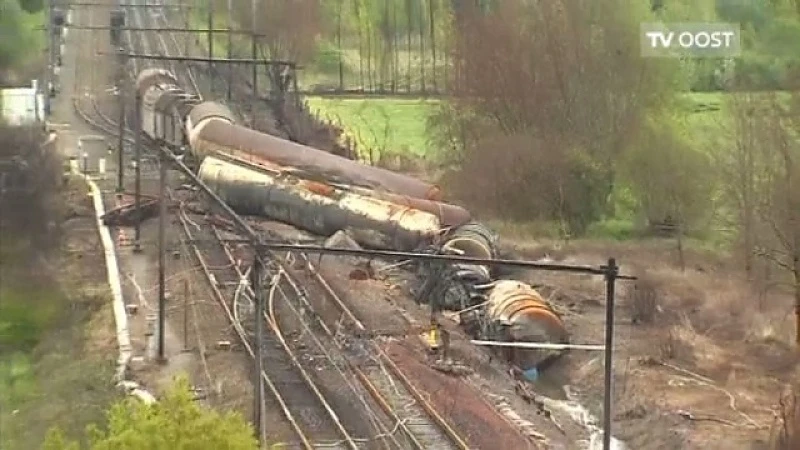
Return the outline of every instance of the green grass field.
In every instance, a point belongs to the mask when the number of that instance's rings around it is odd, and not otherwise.
[[[308,103],[312,110],[318,112],[320,116],[341,124],[351,138],[356,140],[361,150],[370,149],[379,154],[396,152],[409,153],[421,156],[431,156],[435,150],[428,145],[426,131],[426,118],[437,101],[431,100],[400,98],[389,98],[371,99],[308,97]]]
[[[395,97],[369,98],[308,97],[309,106],[321,115],[341,124],[350,135],[356,137],[360,148],[373,147],[380,151],[411,153],[421,156],[430,157],[438,151],[428,143],[425,120],[437,101],[415,100]],[[727,107],[724,93],[691,93],[684,96],[681,101],[685,110],[685,131],[695,142],[709,152],[714,147],[731,145],[726,123]],[[636,236],[636,219],[627,213],[632,208],[619,198],[617,210],[619,217],[609,218],[594,224],[587,231],[587,235],[603,239],[626,240]],[[558,228],[553,224],[519,224],[512,226],[513,231],[505,230],[506,225],[499,226],[512,235],[523,234],[534,234],[538,236],[558,236]]]
[[[426,128],[426,118],[438,101],[392,97],[371,98],[307,97],[309,106],[323,118],[327,118],[342,125],[350,136],[356,139],[360,148],[372,148],[379,152],[401,152],[424,156],[430,156],[436,153],[436,149],[431,147],[428,142]],[[694,139],[704,139],[719,145],[718,139],[723,138],[726,109],[723,93],[693,93],[685,95],[683,104],[689,113],[686,118],[687,131]]]

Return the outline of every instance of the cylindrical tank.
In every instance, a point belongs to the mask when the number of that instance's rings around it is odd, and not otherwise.
[[[232,123],[236,123],[236,117],[232,111],[226,106],[220,103],[207,101],[193,106],[188,112],[186,118],[186,123],[187,133],[189,132],[204,120],[214,118],[220,118]]]
[[[407,251],[433,239],[440,231],[441,225],[436,216],[428,213],[388,202],[341,191],[325,184],[293,178],[281,178],[213,157],[206,157],[199,170],[199,178],[220,196],[228,205],[241,214],[259,215],[290,224],[318,235],[329,236],[340,230],[346,230],[363,246]]]
[[[199,121],[191,120],[186,122],[190,145],[198,158],[212,155],[221,148],[232,148],[267,159],[279,165],[288,166],[319,174],[332,183],[352,184],[378,190],[382,190],[411,197],[437,200],[442,196],[438,187],[411,177],[380,168],[366,165],[329,153],[282,139],[241,126],[234,124],[229,120],[221,117],[210,117]]]
[[[471,216],[470,212],[459,206],[437,201],[412,197],[362,188],[355,186],[349,186],[344,188],[358,194],[379,198],[394,203],[428,212],[437,216],[444,227],[458,227],[467,224],[471,220]]]
[[[489,294],[485,312],[485,322],[484,331],[486,338],[499,341],[553,343],[568,343],[568,333],[562,320],[545,299],[528,284],[510,280],[497,281]],[[507,348],[507,357],[524,372],[536,368],[540,363],[564,352],[551,350],[515,348]]]
[[[454,229],[445,237],[445,241],[442,247],[443,252],[462,256],[487,259],[494,259],[497,253],[496,238],[493,232],[480,223],[473,222],[465,224]],[[487,266],[474,264],[457,264],[450,274],[449,290],[456,292],[466,289],[465,292],[470,292],[469,298],[461,296],[470,304],[465,304],[461,309],[481,301],[482,297],[475,292],[475,286],[489,281],[493,274],[493,269]]]
[[[460,226],[469,222],[471,218],[470,212],[459,206],[431,200],[415,198],[353,186],[339,185],[334,185],[335,188],[348,192],[367,197],[372,197],[403,206],[423,211],[437,216],[443,228],[451,228]],[[250,166],[256,170],[265,172],[269,175],[288,174],[311,181],[326,181],[320,177],[294,168],[277,165],[270,161],[235,149],[224,149],[220,148],[214,156],[220,159]]]
[[[497,251],[497,239],[495,234],[483,225],[479,223],[472,222],[459,226],[446,236],[443,248],[446,250],[453,249],[455,254],[462,256],[487,259],[492,259],[496,257]]]

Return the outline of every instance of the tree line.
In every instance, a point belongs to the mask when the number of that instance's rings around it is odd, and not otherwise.
[[[455,23],[458,17],[478,8],[483,14],[491,14],[503,8],[503,2],[498,0],[301,0],[290,2],[275,0],[257,0],[258,28],[269,35],[261,41],[270,51],[270,57],[290,57],[308,65],[309,72],[315,72],[309,84],[322,88],[394,93],[400,92],[439,93],[445,90],[450,80]],[[736,82],[747,80],[752,89],[767,90],[784,89],[785,75],[800,64],[800,9],[796,0],[650,0],[650,20],[672,22],[722,21],[741,24],[744,54],[735,60],[720,58],[683,62],[692,91],[726,90]],[[251,2],[234,2],[236,22],[243,27],[249,27],[253,17]],[[226,11],[228,0],[215,0],[217,11]],[[534,0],[522,0],[536,9],[542,3]]]

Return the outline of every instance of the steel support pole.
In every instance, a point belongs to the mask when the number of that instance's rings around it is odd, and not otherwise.
[[[125,108],[124,69],[126,62],[126,52],[121,46],[118,50],[118,74],[117,81],[118,103],[118,127],[117,158],[118,156],[117,192],[120,193],[124,192],[124,138]]]
[[[167,174],[167,160],[162,154],[159,159],[159,185],[160,189],[159,196],[158,246],[159,257],[158,262],[158,295],[159,299],[158,306],[158,362],[165,362],[165,296],[166,292],[165,279],[166,250],[165,245],[167,202],[166,194]]]
[[[612,424],[613,373],[613,344],[614,322],[615,290],[615,286],[619,273],[619,269],[614,258],[610,258],[605,268],[606,272],[605,276],[606,282],[606,315],[604,381],[603,435],[603,450],[611,450]]]
[[[257,0],[252,0],[251,6],[252,10],[251,25],[251,59],[254,61],[257,59],[257,41],[256,37],[257,15]],[[255,118],[256,114],[255,107],[258,96],[258,87],[257,64],[253,61],[252,66],[252,79],[253,93],[251,101],[251,127],[255,128]]]
[[[228,82],[227,83],[227,99],[230,103],[232,96],[233,72],[233,68],[230,64],[227,67]],[[227,18],[228,22],[227,27],[231,31],[231,26],[233,22],[232,11],[232,0],[227,0]],[[227,57],[229,60],[232,59],[232,33],[229,31],[227,34]]]
[[[342,0],[338,0],[337,11],[337,35],[338,63],[339,91],[344,91],[344,82],[343,57],[341,41],[342,23]]]
[[[184,305],[183,324],[184,340],[184,344],[183,351],[185,352],[189,351],[188,340],[188,325],[189,291],[189,282],[188,278],[184,278],[183,282],[184,286]],[[166,159],[162,157],[162,159]]]
[[[214,71],[213,58],[214,53],[213,48],[213,39],[214,7],[214,0],[207,0],[208,12],[208,30],[207,34],[208,46],[208,55],[209,61],[208,65],[210,86],[212,93],[214,90],[214,76],[213,69]]]
[[[135,225],[134,252],[141,252],[140,242],[141,232],[141,213],[140,209],[141,205],[141,135],[142,131],[141,126],[141,104],[142,100],[140,94],[137,89],[135,96],[135,115],[136,117],[134,126],[135,130],[134,142],[135,152]]]
[[[264,394],[264,388],[262,375],[263,353],[262,345],[263,343],[265,301],[264,288],[262,285],[263,269],[260,258],[258,254],[254,260],[251,272],[251,281],[255,298],[256,307],[255,316],[255,367],[254,380],[255,384],[254,389],[255,394],[254,417],[254,425],[259,443],[261,449],[264,445],[264,422],[263,418]]]

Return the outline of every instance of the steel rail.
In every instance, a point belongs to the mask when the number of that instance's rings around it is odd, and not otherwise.
[[[335,363],[332,357],[304,321],[300,313],[295,307],[282,287],[278,284],[277,288],[287,305],[296,314],[302,325],[317,343],[322,351],[331,362]],[[297,297],[307,309],[313,311],[313,307],[307,300],[306,296],[293,278],[291,273],[281,268],[282,278],[288,282]],[[380,397],[376,398],[374,396],[375,386],[364,386],[367,391],[379,404],[384,411],[398,426],[402,428],[404,424],[391,409],[385,409],[386,400]],[[319,315],[313,314],[317,322],[334,345],[344,354],[344,349],[326,323],[320,319]],[[227,242],[222,240],[216,227],[212,227],[216,238],[226,248],[225,252],[231,264],[235,264],[235,259]],[[348,358],[342,357],[349,367],[359,379],[366,376]],[[254,296],[255,294],[251,286],[246,284],[245,288],[250,296]],[[357,394],[357,391],[349,381],[345,377],[345,380],[353,392]],[[379,421],[378,425],[382,426],[384,432],[389,431]],[[397,446],[402,448],[399,442],[392,436]],[[241,268],[236,269],[242,277],[246,276],[241,272]],[[370,407],[366,402],[361,401],[369,411]],[[422,449],[425,447],[414,445],[418,449]],[[276,319],[267,317],[267,321]]]
[[[224,296],[214,281],[214,276],[211,269],[200,251],[184,217],[180,216],[180,222],[191,246],[195,258],[202,270],[216,300],[222,307],[225,314],[250,357],[255,359],[255,352],[247,340],[246,332],[241,324],[237,321],[226,303]],[[308,437],[291,411],[290,406],[266,371],[262,371],[261,375],[267,387],[280,406],[281,412],[289,423],[305,450],[312,450],[317,448]],[[94,120],[83,110],[77,97],[72,105],[80,117],[92,127],[111,135],[117,135],[116,127],[102,124]],[[114,123],[111,119],[106,118],[102,121]],[[126,141],[133,142],[133,140],[126,137]],[[358,446],[350,448],[358,450]]]
[[[406,390],[445,433],[457,448],[464,450],[469,448],[463,440],[437,412],[399,369],[385,352],[373,342],[372,345],[376,352],[392,373],[404,386]],[[312,385],[311,389],[320,399],[349,444],[351,449],[358,450],[355,441],[344,428],[336,414],[316,387],[284,339],[273,315],[267,322],[281,342],[288,355],[303,376],[304,380]],[[192,242],[192,250],[203,270],[217,300],[223,307],[228,318],[251,357],[255,358],[255,354],[246,339],[246,335],[241,323],[237,322],[218,287],[214,284],[211,272],[197,245]],[[366,389],[382,409],[400,425],[416,450],[425,448],[416,436],[392,409],[388,400],[359,368],[355,373]],[[355,316],[322,276],[313,267],[305,253],[300,253],[318,283],[342,312],[362,331],[367,328]],[[281,406],[282,412],[308,449],[313,448],[291,413],[287,404],[265,372],[261,372],[262,377]],[[84,113],[76,102],[75,106],[80,115],[91,125],[111,135],[117,135],[116,131],[94,121]],[[193,237],[182,217],[181,222],[188,238],[193,242]],[[103,121],[114,125],[114,121],[107,118],[97,110]],[[140,39],[142,46],[149,47],[145,39]],[[137,23],[141,19],[138,14],[134,14]],[[290,281],[294,289],[298,289],[295,283]],[[281,269],[288,275],[282,264]],[[326,327],[326,331],[330,334],[330,329]],[[126,137],[126,141],[133,141]]]
[[[372,345],[379,358],[400,382],[411,396],[447,435],[456,448],[463,450],[468,450],[469,446],[413,385],[385,352],[373,342]],[[306,253],[300,253],[301,257],[305,260],[306,266],[328,296],[337,306],[344,315],[361,331],[366,331],[366,327],[353,313],[350,309],[315,268]],[[114,136],[117,132],[112,128],[105,127],[93,121],[79,110],[80,115],[90,124]],[[380,391],[362,371],[360,375],[356,374],[360,380],[367,380],[368,384],[364,387],[372,394]],[[380,396],[381,400],[375,400],[387,413],[391,418],[392,414],[388,410],[392,408],[384,396]],[[202,258],[195,239],[189,234],[189,238],[197,258]],[[222,294],[217,287],[213,285],[212,290],[219,301],[225,302]],[[273,394],[278,393],[274,385],[265,379]],[[414,438],[420,446],[411,442],[418,449],[424,448],[416,437]],[[254,353],[248,344],[244,345],[253,358]],[[282,410],[288,407],[281,397],[280,401]],[[407,435],[412,432],[404,430]],[[250,226],[245,227],[251,231]],[[396,411],[394,416],[398,418]],[[206,264],[204,271],[208,268]],[[232,315],[230,319],[235,320]],[[266,377],[266,373],[261,374]]]
[[[354,450],[359,448],[355,444],[355,439],[351,437],[340,421],[338,416],[329,404],[322,393],[317,389],[316,385],[302,366],[284,338],[276,317],[274,314],[266,318],[268,324],[286,351],[303,375],[306,382],[313,391],[318,394],[319,399],[328,413],[340,429],[343,436],[348,443],[352,442]],[[216,226],[211,225],[212,232],[220,244],[223,248],[226,255],[240,278],[244,276],[243,272],[239,268],[227,243],[222,239]],[[280,273],[285,274],[284,279],[289,279],[289,274],[280,266]],[[255,294],[251,286],[247,285],[246,289],[251,296]]]
[[[139,44],[144,52],[151,53],[151,47],[148,41],[146,33],[140,32],[136,34],[138,38]],[[133,9],[130,14],[135,22],[137,26],[141,26],[144,22],[140,14],[141,10]],[[142,64],[145,68],[150,67],[154,65],[154,61],[145,60]],[[134,73],[132,78],[135,80],[139,73]]]
[[[402,419],[396,409],[391,406],[391,402],[387,397],[376,385],[364,371],[354,364],[348,362],[359,380],[387,415],[397,422],[415,449],[422,450],[427,448],[420,440],[416,433],[411,430],[407,423],[407,419]],[[330,288],[330,286],[324,278],[315,270],[305,255],[301,255],[305,260],[306,267],[311,269],[321,285]],[[331,338],[335,338],[335,333],[333,333],[328,325],[321,319],[319,315],[316,315],[317,320],[321,327]],[[342,300],[337,298],[335,301],[341,312],[359,322],[343,303],[339,304]],[[294,290],[301,290],[294,280],[288,278]],[[414,400],[419,401],[408,389],[406,389],[414,398]],[[359,330],[365,330],[362,324]],[[313,309],[311,305],[306,303],[309,308]],[[437,445],[437,449],[442,447]]]
[[[203,271],[215,298],[222,308],[228,320],[248,353],[252,359],[256,358],[255,352],[248,341],[246,332],[240,322],[237,321],[226,302],[224,296],[217,285],[214,281],[215,278],[211,271],[210,267],[196,244],[191,244],[193,255]],[[273,381],[268,375],[266,371],[262,371],[261,376],[267,387],[280,406],[282,413],[289,423],[302,443],[304,449],[309,450],[314,450],[315,448],[291,411],[287,403]],[[192,235],[185,217],[179,215],[180,223],[187,238],[191,240],[193,235]]]
[[[424,396],[419,391],[402,372],[387,354],[374,342],[370,342],[373,349],[379,357],[381,361],[386,364],[395,377],[399,379],[404,386],[411,395],[434,421],[445,433],[456,447],[462,450],[469,450],[469,446],[465,441],[449,423],[441,416]],[[352,319],[353,324],[362,332],[366,331],[366,328],[361,321],[357,319],[351,310],[336,292],[332,288],[314,266],[306,253],[299,253],[307,269],[318,282],[328,297],[340,310],[345,315]]]
[[[372,342],[372,347],[393,374],[402,384],[408,393],[443,432],[455,447],[462,450],[468,450],[469,446],[413,385],[382,349]],[[388,400],[363,371],[353,365],[350,365],[361,382],[365,381],[364,387],[371,394],[387,415],[397,420],[406,435],[417,450],[426,448],[390,405]],[[366,328],[339,296],[335,292],[330,285],[316,269],[306,254],[300,253],[305,265],[331,300],[336,304],[340,311],[352,321],[360,331],[366,331]],[[315,314],[317,321],[332,339],[335,335],[319,316]],[[302,293],[298,283],[290,276],[285,278],[295,292]],[[224,245],[228,245],[230,241],[223,241],[217,232],[214,236]],[[236,262],[230,252],[226,252],[231,263]],[[281,263],[281,269],[285,272],[289,273]],[[306,306],[313,311],[313,307],[306,302]],[[298,298],[305,299],[304,295],[300,294]],[[334,343],[338,344],[334,338]]]

